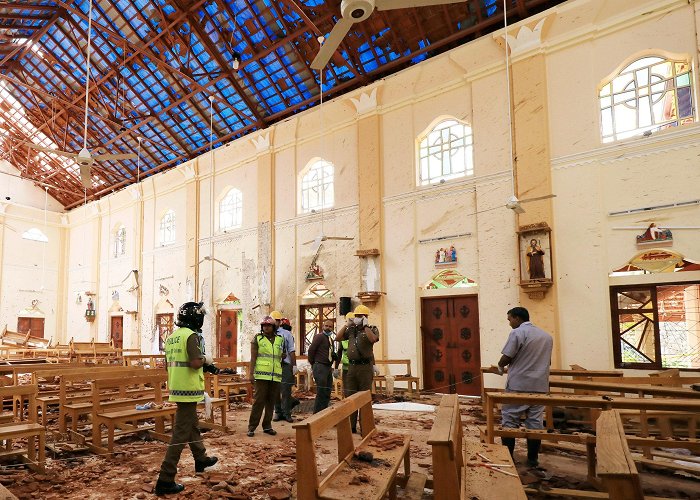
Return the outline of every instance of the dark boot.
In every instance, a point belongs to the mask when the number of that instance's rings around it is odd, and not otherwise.
[[[204,472],[205,468],[212,466],[218,462],[218,457],[207,457],[200,461],[195,460],[195,471],[198,473]]]
[[[541,440],[527,439],[527,465],[530,467],[538,467],[538,456],[541,444]]]
[[[172,494],[176,494],[181,492],[185,489],[184,485],[177,483],[173,481],[169,482],[158,480],[155,487],[155,494],[159,496],[164,495]]]
[[[510,453],[512,459],[514,457],[515,439],[515,438],[502,437],[501,440],[503,445],[507,447]]]

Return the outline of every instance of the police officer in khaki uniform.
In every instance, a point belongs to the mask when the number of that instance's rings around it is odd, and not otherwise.
[[[368,317],[370,309],[363,305],[358,305],[354,311],[354,317],[343,326],[337,334],[336,341],[341,342],[347,339],[348,343],[347,353],[349,364],[348,369],[346,394],[349,396],[359,391],[371,390],[374,373],[378,370],[373,365],[374,361],[373,346],[379,339],[379,331],[377,327],[369,324]],[[351,425],[353,433],[357,432],[356,428],[357,420],[357,412],[351,416]]]
[[[177,407],[171,441],[160,469],[160,473],[155,489],[156,495],[176,494],[184,490],[184,486],[174,481],[179,460],[185,444],[189,444],[195,461],[195,472],[203,472],[205,468],[214,465],[218,461],[217,457],[208,457],[198,428],[197,403],[204,398],[204,371],[218,373],[218,368],[206,362],[199,335],[206,312],[202,303],[188,302],[179,307],[177,322],[179,328],[165,342],[166,363],[168,374],[169,401],[177,403]]]

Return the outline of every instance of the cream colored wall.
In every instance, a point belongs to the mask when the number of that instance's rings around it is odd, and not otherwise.
[[[303,243],[322,233],[356,238],[352,241],[325,241],[318,261],[335,296],[355,296],[362,289],[361,262],[354,254],[360,244],[360,165],[365,159],[359,120],[377,116],[381,188],[383,309],[381,322],[387,357],[412,359],[415,373],[421,375],[420,299],[437,293],[421,288],[436,271],[432,261],[436,248],[454,243],[459,256],[458,270],[479,284],[465,293],[478,293],[482,365],[496,362],[508,332],[504,312],[519,301],[516,223],[513,213],[502,206],[512,193],[504,57],[497,35],[471,42],[371,85],[231,143],[215,151],[212,173],[208,154],[66,215],[65,271],[56,288],[66,290],[57,297],[64,337],[107,339],[113,291],[118,291],[125,322],[125,346],[152,352],[157,348],[154,326],[156,309],[167,299],[176,306],[195,297],[212,309],[231,292],[241,300],[244,324],[239,336],[239,357],[248,359],[248,342],[261,315],[277,307],[297,323],[313,247]],[[544,54],[548,100],[549,149],[552,159],[556,288],[562,364],[577,363],[592,368],[612,368],[608,297],[608,271],[623,264],[634,252],[634,232],[613,229],[618,226],[645,225],[652,219],[665,225],[691,225],[698,215],[698,207],[646,213],[642,216],[609,217],[611,211],[697,198],[697,125],[653,135],[650,139],[601,146],[596,91],[601,80],[633,54],[653,49],[680,54],[694,54],[697,43],[693,7],[680,0],[606,2],[602,0],[575,0],[513,27],[512,34],[546,17],[541,40],[514,53],[514,63],[525,64],[534,54]],[[467,122],[474,130],[475,176],[433,187],[416,187],[416,137],[438,118],[450,116]],[[299,175],[313,158],[322,158],[335,164],[335,207],[320,214],[299,214]],[[244,203],[243,227],[224,232],[218,230],[218,202],[230,186],[242,190]],[[160,218],[167,209],[175,210],[178,236],[175,243],[161,248],[157,239]],[[700,258],[698,231],[678,230],[673,248],[693,258]],[[5,305],[5,295],[17,287],[3,275],[14,271],[7,254],[11,238],[4,229],[1,315],[20,304]],[[129,251],[123,258],[110,257],[116,223],[126,225]],[[87,290],[96,292],[97,320],[92,326],[84,321],[85,301],[75,304],[76,295]],[[139,269],[139,287],[131,292],[133,281],[121,282],[131,269]],[[206,344],[214,345],[212,313],[205,322]],[[418,241],[462,233],[471,235],[422,244]],[[212,199],[214,203],[214,232],[210,232]],[[229,266],[206,260],[209,255]],[[160,294],[160,285],[168,289],[167,297]],[[365,104],[359,112],[352,100]],[[495,376],[487,385],[501,384]],[[274,282],[272,293],[264,292]]]
[[[647,227],[652,221],[661,226],[696,226],[700,216],[700,205],[611,217],[610,212],[697,200],[700,174],[697,169],[699,126],[693,125],[654,133],[651,138],[636,138],[602,146],[600,139],[600,124],[596,91],[599,84],[624,63],[637,56],[652,54],[690,56],[697,74],[696,14],[687,2],[656,2],[648,16],[630,16],[626,19],[606,19],[602,11],[596,16],[579,9],[571,12],[594,24],[578,26],[578,30],[599,28],[585,43],[564,47],[548,55],[548,81],[551,118],[552,169],[555,213],[560,327],[562,332],[562,365],[576,363],[591,369],[608,369],[613,367],[609,289],[611,285],[696,279],[700,273],[664,274],[609,279],[608,274],[626,263],[638,252],[635,236],[644,230],[619,229],[625,227]],[[673,250],[695,260],[700,259],[700,229],[679,229],[674,231]],[[550,36],[560,35],[553,24]]]

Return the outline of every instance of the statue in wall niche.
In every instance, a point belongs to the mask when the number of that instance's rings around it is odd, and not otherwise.
[[[527,254],[527,268],[530,280],[542,279],[546,279],[545,272],[544,261],[543,257],[545,253],[541,248],[540,242],[533,237],[530,241],[530,245]]]
[[[455,262],[457,261],[456,250],[454,246],[451,246],[450,249],[450,260],[451,262]]]

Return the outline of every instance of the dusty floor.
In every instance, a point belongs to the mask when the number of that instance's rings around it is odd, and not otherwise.
[[[195,476],[193,460],[188,449],[183,452],[177,479],[187,487],[179,497],[197,499],[235,498],[266,499],[285,498],[293,489],[295,478],[295,444],[292,424],[283,421],[273,424],[278,436],[265,435],[259,430],[252,439],[245,435],[250,406],[234,404],[229,414],[229,424],[235,432],[225,435],[217,431],[204,433],[208,453],[219,458],[219,463],[200,476]],[[21,499],[108,499],[157,498],[151,494],[165,450],[165,443],[132,436],[118,441],[116,457],[110,458],[87,453],[49,458],[46,475],[36,475],[21,467],[6,466],[0,469],[0,482]],[[427,440],[434,418],[431,412],[412,413],[389,411],[375,411],[378,429],[411,434],[411,469],[432,475],[431,455]],[[522,465],[518,467],[524,482],[534,481],[529,487],[546,489],[553,487],[592,489],[585,481],[586,467],[585,457],[554,450],[542,450],[541,463],[549,476],[547,480],[540,480],[530,475]],[[700,481],[666,473],[645,473],[641,475],[646,494],[676,498],[700,498]],[[462,411],[466,439],[478,440],[478,425],[483,425],[483,415],[478,404],[465,403]],[[330,432],[319,439],[317,456],[320,470],[330,465],[336,457],[335,432]],[[524,460],[524,450],[519,443],[516,452],[516,464]],[[437,398],[425,397],[421,403],[435,403]],[[300,408],[305,411],[311,404],[303,403]],[[300,412],[296,418],[301,419],[306,415]]]

